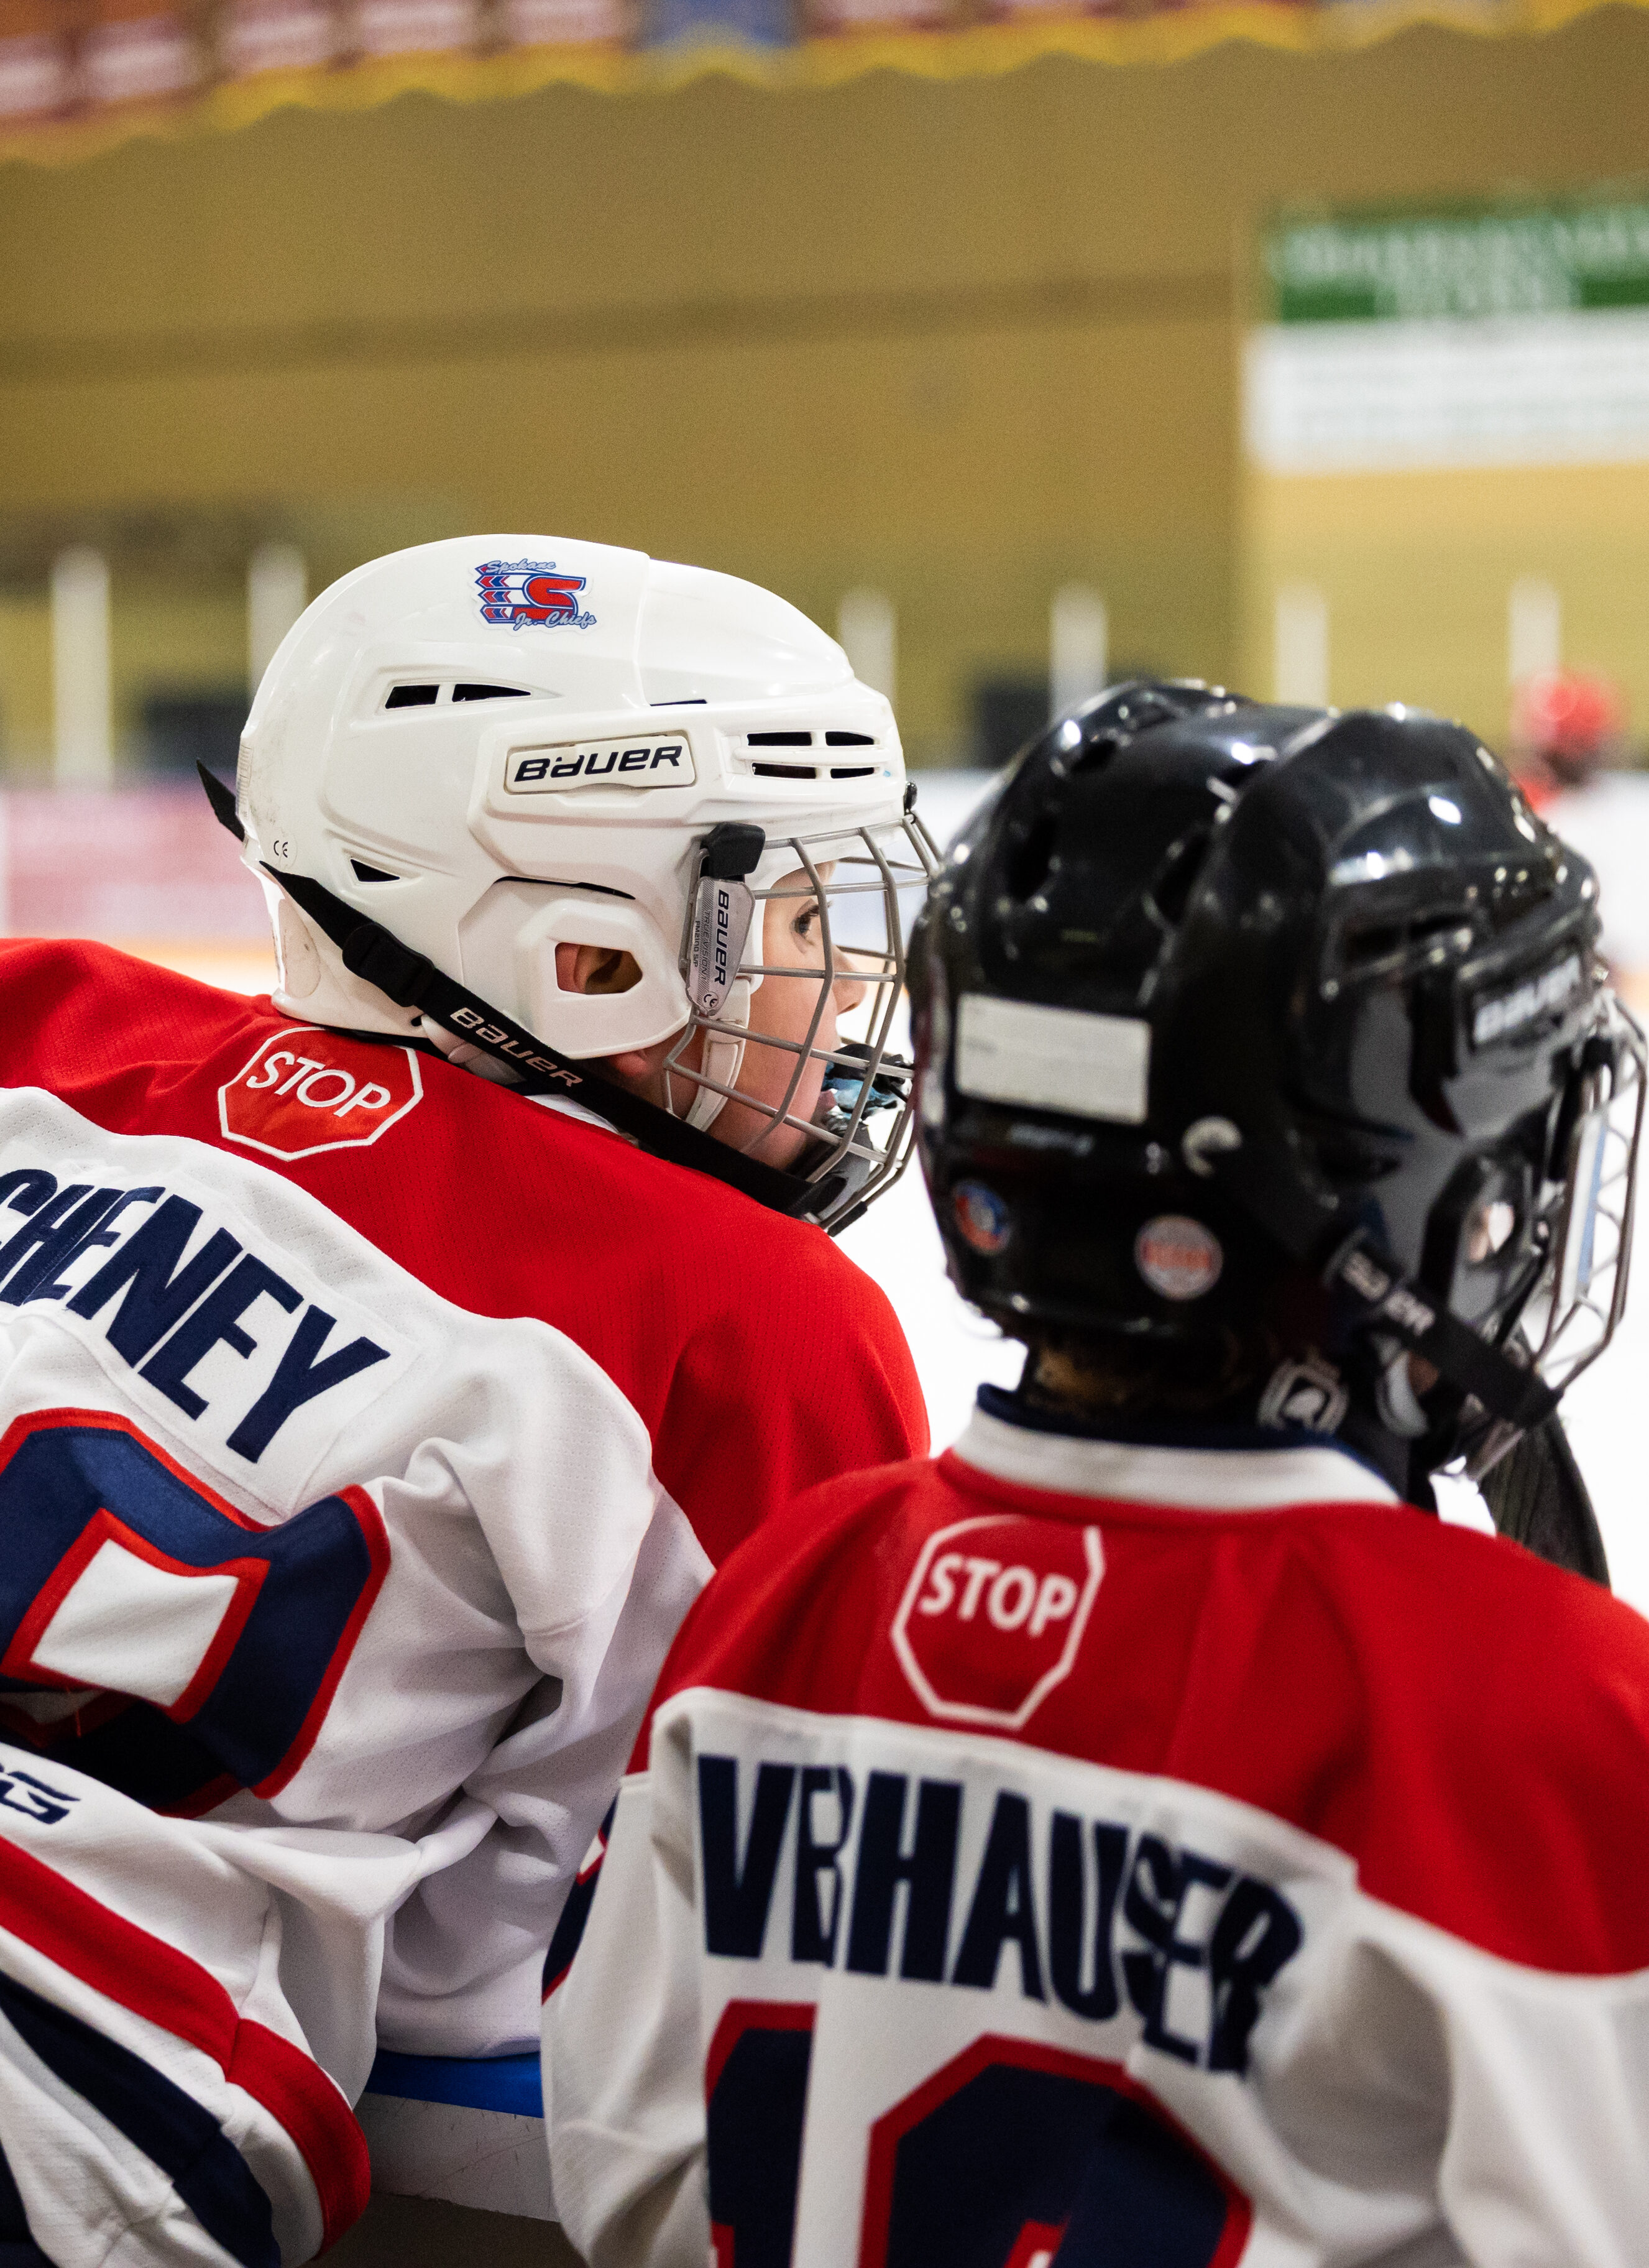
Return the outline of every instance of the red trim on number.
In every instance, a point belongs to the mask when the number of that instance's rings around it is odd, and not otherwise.
[[[704,2072],[704,2097],[708,2107],[732,2051],[745,2033],[753,2029],[812,2032],[816,2016],[816,2005],[735,1999],[725,2007],[706,2054]]]
[[[202,1818],[232,1797],[245,1792],[241,1783],[228,1772],[222,1772],[196,1789],[192,1794],[175,1804],[152,1807],[158,1815],[185,1819]]]
[[[80,1428],[123,1432],[135,1440],[190,1491],[240,1528],[255,1533],[268,1533],[266,1526],[240,1511],[124,1417],[104,1410],[59,1407],[31,1412],[13,1421],[0,1440],[0,1469],[9,1463],[23,1440],[37,1431]]]
[[[162,1551],[107,1508],[99,1508],[62,1557],[28,1609],[0,1660],[0,1673],[27,1683],[70,1690],[85,1689],[85,1680],[37,1665],[32,1657],[55,1616],[105,1543],[110,1542],[160,1571],[188,1580],[229,1575],[236,1584],[235,1594],[191,1680],[175,1703],[168,1705],[139,1694],[173,1721],[187,1721],[204,1702],[215,1686],[253,1609],[269,1566],[266,1560],[238,1557],[200,1567]]]
[[[326,2246],[347,2230],[364,2208],[371,2181],[365,2141],[341,2092],[311,2057],[259,2022],[241,2020],[228,1992],[209,1970],[158,1936],[123,1918],[13,1843],[0,1840],[0,1926],[27,1943],[99,1992],[211,2057],[231,2080],[260,2103],[289,2135],[309,2171],[320,2205]]]
[[[45,1755],[64,1739],[81,1737],[135,1705],[129,1696],[97,1690],[92,1697],[82,1706],[45,1723],[34,1719],[13,1703],[0,1701],[0,1729],[6,1737]]]
[[[751,2030],[813,2032],[816,2016],[816,2004],[734,2000],[724,2007],[706,2055],[704,2071],[704,2096],[707,2110],[727,2061],[740,2039]],[[735,2232],[730,2226],[711,2222],[711,2249],[716,2268],[737,2268],[734,2257]]]
[[[982,2072],[996,2066],[1024,2068],[1102,2085],[1138,2102],[1204,2164],[1227,2198],[1226,2226],[1207,2268],[1235,2268],[1252,2229],[1252,2207],[1222,2167],[1159,2100],[1116,2063],[1005,2036],[983,2035],[877,2120],[871,2129],[858,2268],[886,2268],[897,2146],[906,2135]]]
[[[336,1645],[330,1662],[294,1741],[279,1766],[252,1791],[261,1798],[279,1793],[296,1774],[313,1747],[358,1637],[390,1568],[391,1548],[380,1512],[365,1488],[351,1484],[334,1492],[354,1512],[368,1551],[370,1572]]]
[[[276,1794],[290,1783],[312,1749],[352,1652],[389,1570],[392,1551],[382,1516],[369,1492],[354,1484],[332,1492],[353,1512],[367,1550],[370,1571],[296,1737],[276,1770],[252,1791],[262,1798]],[[268,1562],[237,1559],[201,1569],[169,1558],[102,1509],[81,1533],[87,1537],[105,1521],[123,1543],[162,1568],[188,1575],[228,1572],[236,1576],[242,1587],[200,1669],[179,1701],[163,1712],[179,1722],[195,1713],[210,1693],[255,1603],[258,1590],[268,1573]],[[36,1431],[81,1428],[124,1432],[197,1497],[242,1530],[267,1536],[275,1530],[241,1513],[123,1417],[105,1410],[59,1408],[31,1413],[14,1421],[0,1439],[0,1469],[9,1462],[22,1441]],[[25,1676],[30,1683],[75,1690],[75,1681],[53,1673],[13,1666],[26,1635],[32,1646],[88,1557],[77,1543],[60,1562],[0,1662],[0,1674]],[[239,1790],[239,1784],[225,1774],[173,1810],[173,1816],[197,1817]],[[58,1578],[72,1561],[71,1573],[59,1584]]]
[[[1038,2268],[1038,2264],[1054,2262],[1069,2224],[1068,2220],[1057,2224],[1027,2221],[1022,2227],[1018,2238],[1004,2268]]]

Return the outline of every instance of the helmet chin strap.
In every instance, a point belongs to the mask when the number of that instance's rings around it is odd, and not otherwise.
[[[527,1095],[569,1094],[657,1156],[706,1174],[777,1212],[807,1219],[815,1205],[838,1201],[846,1176],[836,1174],[815,1184],[724,1145],[695,1127],[571,1059],[459,983],[314,879],[261,863],[264,869],[338,949],[344,967],[401,1006],[416,1010],[510,1071],[517,1090]],[[242,840],[245,836],[231,792],[201,766],[202,782],[219,822]]]
[[[1455,1315],[1431,1292],[1406,1277],[1363,1226],[1346,1217],[1331,1199],[1315,1206],[1239,1141],[1207,1156],[1203,1163],[1285,1251],[1317,1271],[1325,1287],[1340,1294],[1365,1324],[1430,1363],[1452,1386],[1476,1398],[1491,1416],[1522,1431],[1542,1424],[1557,1408],[1560,1395],[1532,1369],[1522,1367]]]
[[[701,1069],[703,1079],[716,1082],[715,1086],[701,1085],[690,1108],[685,1115],[685,1123],[696,1130],[709,1132],[730,1098],[716,1089],[736,1087],[747,1042],[725,1033],[703,1034]],[[747,1029],[752,988],[747,979],[740,979],[733,984],[719,1013],[718,1020],[734,1023]]]

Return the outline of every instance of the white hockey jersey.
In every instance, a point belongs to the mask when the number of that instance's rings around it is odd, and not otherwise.
[[[613,1820],[579,1948],[546,2006],[546,2076],[557,2209],[592,2267],[915,2268],[1630,2268],[1649,2250],[1649,1627],[1603,1593],[1498,1540],[1441,1527],[1335,1446],[1143,1447],[1048,1431],[990,1389],[954,1453],[818,1489],[731,1559],[683,1625]]]
[[[742,1197],[406,1049],[316,1030],[92,947],[0,944],[0,1735],[171,1815],[260,1830],[308,1851],[320,1916],[330,1861],[368,1836],[382,1859],[382,1913],[395,1913],[379,2014],[386,2044],[439,2054],[502,2051],[534,2037],[542,1955],[568,1882],[618,1779],[659,1661],[716,1552],[797,1485],[920,1437],[920,1398],[886,1302],[816,1232],[762,1213]],[[288,1951],[298,2015],[349,2091],[365,2077],[373,2021],[356,1979]],[[756,1500],[728,1507],[718,1460],[732,1431]],[[698,1388],[723,1379],[727,1431],[712,1429]]]

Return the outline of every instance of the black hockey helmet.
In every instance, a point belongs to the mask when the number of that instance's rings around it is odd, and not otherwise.
[[[915,958],[922,1157],[954,1280],[966,1297],[1019,1336],[1064,1331],[1187,1346],[1262,1325],[1278,1351],[1256,1414],[1335,1430],[1351,1403],[1380,1406],[1380,1423],[1430,1440],[1432,1464],[1467,1444],[1481,1470],[1608,1342],[1623,1303],[1644,1058],[1642,1035],[1601,986],[1594,877],[1542,824],[1494,757],[1465,728],[1403,708],[1346,713],[1258,704],[1199,684],[1128,683],[1055,725],[1028,747],[953,849],[931,892]],[[1418,1351],[1443,1377],[1439,1398],[1416,1417],[1403,1351]]]

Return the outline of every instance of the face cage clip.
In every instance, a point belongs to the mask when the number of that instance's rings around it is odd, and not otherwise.
[[[738,1104],[769,1121],[740,1147],[749,1155],[781,1124],[806,1133],[809,1145],[788,1169],[818,1193],[805,1214],[836,1235],[897,1180],[909,1160],[915,1131],[910,1064],[888,1049],[906,977],[907,958],[899,893],[926,887],[939,870],[940,856],[922,822],[910,809],[901,819],[789,837],[769,837],[766,848],[790,850],[805,887],[750,890],[754,904],[801,900],[817,907],[822,964],[803,968],[747,960],[742,951],[719,999],[708,1012],[694,998],[692,1012],[665,1062],[665,1108],[675,1115],[671,1097],[674,1079]],[[787,1083],[777,1102],[767,1102],[681,1061],[697,1036],[779,1049],[794,1059]],[[740,977],[776,981],[813,980],[817,990],[806,1031],[799,1042],[758,1032],[721,1012]],[[849,980],[874,994],[866,1040],[825,1048],[815,1044],[834,988]],[[884,949],[842,946],[832,934],[831,902],[862,896],[880,901],[884,918]],[[703,883],[725,859],[712,858],[708,836],[688,903],[679,962],[691,998],[693,972],[703,960],[701,904]],[[810,1121],[791,1108],[810,1062],[822,1063],[826,1115]],[[865,1128],[871,1113],[891,1109],[897,1113],[880,1144]],[[868,879],[837,879],[844,867]]]

